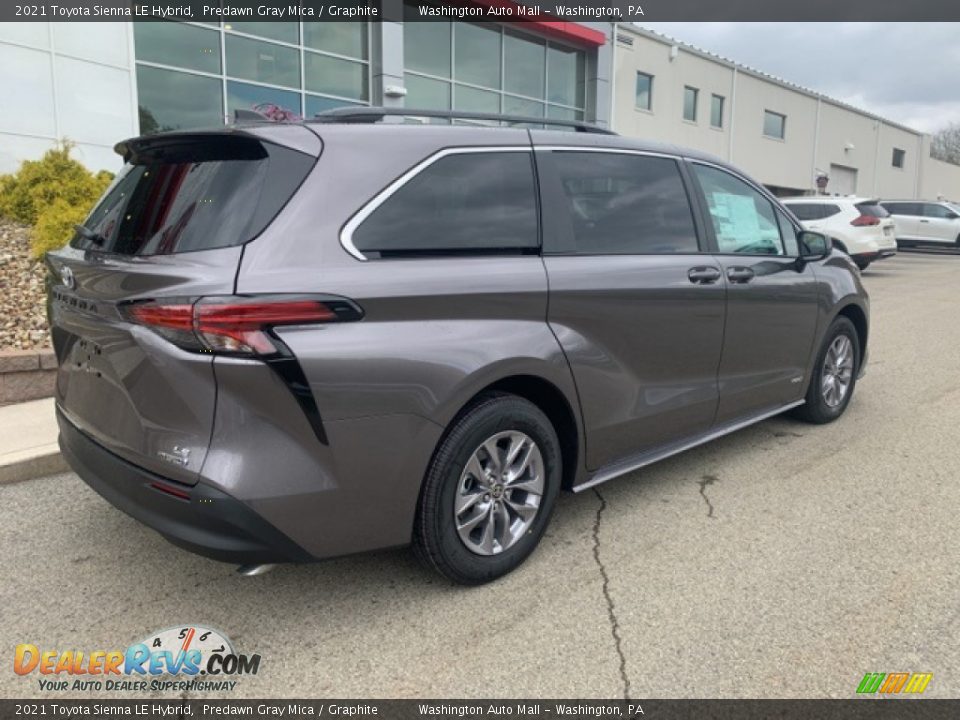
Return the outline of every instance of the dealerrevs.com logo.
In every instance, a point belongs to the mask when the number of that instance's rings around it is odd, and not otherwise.
[[[157,632],[123,650],[94,650],[90,651],[43,649],[33,644],[20,644],[15,647],[14,670],[17,675],[36,677],[41,691],[151,692],[164,691],[233,691],[241,675],[256,675],[260,668],[261,655],[236,653],[230,640],[218,631],[198,625],[186,625]]]

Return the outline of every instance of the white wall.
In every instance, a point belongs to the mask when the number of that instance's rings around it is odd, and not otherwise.
[[[687,48],[662,37],[650,35],[621,24],[617,35],[633,39],[632,45],[616,43],[615,112],[613,129],[624,135],[667,142],[712,153],[736,164],[764,184],[813,192],[817,172],[830,173],[833,166],[856,171],[856,194],[885,198],[960,199],[960,168],[929,158],[929,137],[749,70]],[[637,71],[653,75],[653,103],[650,111],[636,108],[635,87]],[[700,89],[700,111],[696,125],[682,119],[683,88],[686,84]],[[763,136],[764,109],[786,115],[786,135],[783,141]],[[709,123],[709,101],[712,93],[726,97],[723,129],[712,129]],[[903,168],[893,167],[893,148],[905,150]],[[836,191],[837,183],[829,184],[826,192]]]
[[[36,159],[59,140],[68,139],[76,145],[72,155],[93,170],[119,168],[121,161],[111,148],[118,140],[137,134],[136,93],[132,51],[132,27],[131,23],[0,23],[0,83],[6,102],[0,117],[0,174],[14,171],[24,159]]]

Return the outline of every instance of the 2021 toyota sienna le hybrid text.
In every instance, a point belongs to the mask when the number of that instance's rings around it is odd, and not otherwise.
[[[788,409],[817,424],[843,414],[865,361],[869,304],[855,267],[820,235],[809,233],[761,186],[717,159],[691,151],[595,132],[371,122],[371,110],[295,124],[250,123],[204,132],[175,132],[128,140],[116,146],[127,164],[68,246],[50,254],[52,333],[59,364],[56,398],[63,453],[77,473],[106,499],[178,545],[220,560],[251,564],[310,560],[411,543],[424,562],[462,584],[486,582],[514,569],[535,549],[561,489],[581,490]]]

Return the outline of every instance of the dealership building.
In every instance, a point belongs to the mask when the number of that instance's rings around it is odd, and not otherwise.
[[[305,117],[338,106],[369,105],[487,112],[595,122],[621,133],[701,149],[734,162],[779,194],[824,192],[906,198],[960,199],[960,168],[930,158],[930,136],[630,24],[535,21],[518,23],[416,22],[417,8],[411,3],[402,22],[156,22],[0,23],[0,82],[9,109],[0,115],[0,173],[13,171],[23,159],[35,159],[61,138],[75,143],[75,156],[93,169],[117,169],[120,160],[111,149],[119,139],[157,130],[214,126],[229,121],[235,110],[274,107]]]

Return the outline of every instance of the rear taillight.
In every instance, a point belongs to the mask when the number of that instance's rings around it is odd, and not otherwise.
[[[857,227],[872,226],[876,226],[880,224],[880,219],[871,215],[863,214],[851,221],[851,225]]]
[[[283,343],[270,331],[275,327],[337,322],[360,319],[363,313],[351,302],[342,298],[293,296],[232,297],[203,298],[194,302],[153,300],[131,304],[125,308],[125,316],[132,322],[148,327],[179,347],[192,351],[247,355],[270,356],[284,352]]]

